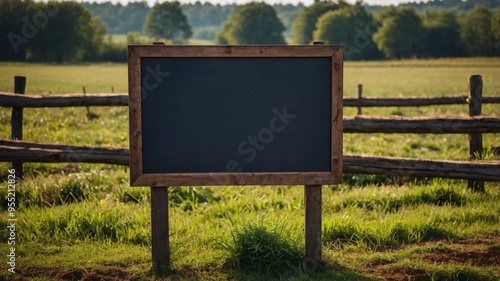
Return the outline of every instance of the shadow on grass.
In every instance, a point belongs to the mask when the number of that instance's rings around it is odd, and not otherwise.
[[[265,280],[286,280],[293,281],[322,280],[326,281],[337,280],[347,280],[345,281],[354,280],[374,280],[366,276],[347,268],[341,266],[337,264],[326,264],[314,271],[301,266],[292,271],[280,272],[279,274],[273,273],[251,272],[247,271],[233,270],[231,274],[232,279],[244,281]]]
[[[306,269],[302,265],[296,268],[283,271],[264,272],[260,270],[246,270],[231,268],[227,265],[220,267],[194,268],[189,266],[171,270],[169,273],[161,276],[167,280],[227,280],[250,281],[272,281],[276,280],[299,281],[323,281],[340,280],[351,281],[376,280],[353,270],[342,266],[336,263],[328,263],[323,265],[315,271]]]

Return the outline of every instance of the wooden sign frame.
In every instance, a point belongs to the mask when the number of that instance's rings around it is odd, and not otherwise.
[[[129,45],[128,50],[129,87],[130,151],[130,174],[131,186],[149,186],[154,187],[188,185],[263,185],[312,185],[335,184],[340,183],[342,178],[342,133],[343,129],[342,120],[343,80],[343,51],[342,46],[332,45],[284,46],[261,46],[257,45],[243,46],[186,46],[164,45]],[[331,59],[331,168],[329,172],[241,172],[199,173],[143,173],[143,134],[141,109],[142,93],[141,58],[294,58],[314,58],[319,57]]]

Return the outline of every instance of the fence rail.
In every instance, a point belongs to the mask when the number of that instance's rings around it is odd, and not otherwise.
[[[387,117],[383,118],[379,117],[361,117],[344,117],[344,132],[349,133],[423,133],[446,134],[483,133],[496,133],[500,132],[500,118],[479,117],[443,118],[427,117],[423,118]],[[54,107],[95,106],[124,106],[128,105],[128,96],[124,94],[117,94],[57,95],[46,96],[20,95],[8,93],[0,93],[0,106],[6,107],[25,108]],[[500,103],[500,98],[482,98],[493,103],[497,102]],[[403,99],[402,104],[408,103],[409,99]],[[362,103],[352,103],[351,106],[358,106]],[[386,99],[381,99],[381,105]],[[389,99],[386,101],[392,101],[396,99]]]
[[[411,106],[419,106],[465,104],[469,105],[469,117],[440,118],[436,117],[420,117],[416,118],[398,117],[378,117],[360,116],[344,118],[344,133],[422,133],[445,134],[469,134],[469,160],[473,160],[477,154],[482,154],[482,133],[500,133],[500,118],[481,117],[481,103],[500,103],[500,97],[482,97],[482,78],[478,74],[469,78],[469,96],[442,97],[436,98],[388,98],[382,99],[362,98],[362,85],[358,85],[358,98],[344,98],[344,107],[357,107],[360,115],[362,107]],[[92,106],[128,106],[128,94],[79,94],[43,96],[37,95],[24,95],[25,77],[15,77],[15,94],[0,92],[0,107],[12,107],[12,137],[15,141],[0,140],[0,162],[12,162],[18,172],[18,176],[22,176],[22,162],[73,162],[129,165],[129,150],[124,148],[77,146],[31,143],[22,141],[23,108],[57,107],[68,107],[83,106],[87,107]],[[436,177],[468,179],[470,187],[476,190],[484,190],[483,181],[500,181],[500,161],[458,161],[430,160],[345,154],[343,160],[345,173],[370,174],[383,174],[395,176]]]
[[[368,174],[383,174],[393,176],[432,177],[441,177],[461,179],[472,179],[490,181],[500,181],[500,161],[483,161],[479,162],[461,161],[426,160],[408,158],[388,157],[379,157],[350,154],[344,154],[343,161],[343,169],[345,173]],[[104,147],[78,146],[47,144],[42,144],[18,141],[0,141],[0,161],[5,162],[17,161],[28,162],[43,162],[62,163],[67,162],[90,163],[129,165],[129,150],[124,148]]]
[[[39,108],[42,107],[66,107],[89,106],[128,106],[128,94],[84,94],[86,95],[79,94],[57,95],[44,96],[38,95],[22,95],[0,92],[0,106],[7,107]]]
[[[12,93],[0,92],[0,106],[7,107],[22,107],[26,108],[49,107],[84,106],[128,106],[128,94],[124,93],[111,94],[107,93],[79,94],[53,95],[29,95],[21,96]],[[343,103],[345,107],[388,107],[392,106],[399,107],[411,107],[439,105],[451,105],[470,104],[470,99],[466,96],[457,96],[453,97],[425,98],[344,98]],[[486,104],[491,104],[500,103],[500,97],[481,97],[481,103]]]
[[[496,133],[500,133],[500,118],[480,117],[444,118],[429,117],[421,118],[414,118],[392,117],[388,118],[372,117],[356,117],[352,118],[344,118],[344,133],[422,133],[443,134]]]
[[[439,105],[450,105],[469,104],[470,102],[469,97],[465,96],[458,96],[454,97],[425,98],[348,98],[344,99],[344,106],[353,107],[388,107],[392,106],[401,107],[426,106]],[[500,97],[483,97],[480,102],[484,104],[489,104],[500,103]]]

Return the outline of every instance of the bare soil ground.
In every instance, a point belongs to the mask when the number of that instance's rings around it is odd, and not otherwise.
[[[109,267],[97,270],[91,269],[84,270],[82,269],[70,270],[58,268],[31,268],[17,269],[16,273],[11,280],[27,280],[38,277],[44,277],[53,280],[73,280],[96,281],[100,280],[104,281],[135,280],[124,269],[116,267]]]

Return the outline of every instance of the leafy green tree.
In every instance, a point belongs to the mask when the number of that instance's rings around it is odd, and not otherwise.
[[[83,60],[91,60],[95,61],[100,59],[100,56],[103,51],[104,47],[104,38],[106,34],[106,25],[98,18],[92,18],[90,24],[88,24],[85,31],[87,43],[89,47],[85,49]]]
[[[325,13],[329,11],[336,10],[340,8],[349,5],[343,1],[340,1],[337,3],[330,1],[319,1],[315,0],[315,2],[311,6],[304,8],[294,21],[293,26],[293,30],[295,43],[300,44],[308,44],[312,42],[313,37],[313,33],[316,28],[316,23],[319,17]]]
[[[97,56],[101,50],[102,44],[102,39],[106,31],[105,25],[98,18],[93,18],[88,10],[80,3],[62,1],[64,2],[55,2],[39,3],[38,11],[47,10],[48,5],[57,5],[57,12],[52,16],[48,15],[45,25],[39,30],[39,34],[32,39],[31,50],[32,60],[37,61],[53,61],[57,62],[78,61],[83,59]]]
[[[316,25],[318,27],[314,33],[314,40],[323,41],[327,44],[344,44],[344,55],[347,60],[359,60],[376,59],[382,57],[371,37],[378,29],[378,24],[374,22],[372,16],[368,14],[360,2],[354,5],[336,10],[328,11],[319,18]]]
[[[14,60],[25,60],[55,62],[78,61],[85,58],[96,58],[101,51],[103,37],[106,31],[105,25],[98,18],[93,18],[87,9],[79,3],[73,2],[62,2],[50,1],[45,3],[41,2],[10,0],[0,0],[0,35],[8,40],[0,40],[0,46],[2,46],[1,59]]]
[[[30,39],[23,35],[23,26],[28,19],[28,16],[33,14],[32,12],[28,13],[33,2],[29,1],[15,0],[0,0],[0,60],[6,61],[9,60],[24,60],[26,57],[26,51]],[[24,31],[27,31],[25,26]]]
[[[197,1],[193,4],[182,4],[182,9],[188,20],[193,29],[198,27],[217,26],[221,26],[223,22],[227,20],[229,16],[236,7],[235,4],[226,5],[222,6],[218,4],[216,5],[209,3],[202,3]]]
[[[428,57],[452,57],[465,56],[466,52],[465,48],[461,40],[459,31],[460,27],[456,16],[453,11],[440,10],[438,11],[427,11],[422,16],[422,21],[425,32],[425,40],[424,55]]]
[[[495,44],[495,38],[492,29],[492,13],[487,9],[481,6],[476,6],[472,11],[468,12],[460,22],[460,31],[461,37],[467,48],[472,56],[491,56],[496,53]]]
[[[144,25],[147,16],[150,11],[150,9],[146,1],[142,1],[138,2],[129,2],[126,6],[122,6],[118,14],[115,15],[116,19],[122,22],[120,26],[122,30],[121,34],[127,33],[131,31],[141,31]]]
[[[273,7],[276,11],[278,17],[281,21],[285,27],[285,37],[293,38],[293,23],[300,13],[304,8],[303,4],[300,3],[296,5],[288,4],[274,4]]]
[[[495,41],[496,55],[500,56],[500,8],[498,8],[495,14],[492,18],[491,27],[493,35],[495,39]]]
[[[399,59],[403,58],[416,57],[421,51],[423,47],[424,31],[420,17],[413,8],[407,7],[396,8],[390,7],[382,15],[382,25],[372,38],[377,45],[379,50],[383,52],[387,58],[393,59],[395,58]]]
[[[112,34],[124,34],[135,31],[142,31],[146,17],[150,10],[150,8],[146,1],[130,2],[126,6],[119,3],[115,4],[108,2],[99,3],[95,2],[82,2],[83,5],[90,10],[91,14],[95,17],[99,17],[102,21],[106,23],[108,32]]]
[[[220,32],[216,34],[214,41],[217,44],[222,45],[226,45],[230,44],[228,40],[229,39],[226,39],[227,34],[222,34],[224,33]],[[227,29],[228,29],[232,28],[230,26],[229,27],[230,23],[228,23],[223,26]]]
[[[176,2],[167,2],[155,4],[148,15],[144,27],[145,33],[155,38],[155,39],[164,38],[176,42],[180,42],[185,41],[192,36],[191,28],[186,17],[183,13],[179,2],[175,1]]]
[[[230,16],[228,21],[225,22],[220,33],[216,37],[216,43],[221,44],[286,44],[282,34],[285,28],[280,20],[279,20],[273,7],[262,2],[260,3],[253,2],[244,5],[238,6]]]

